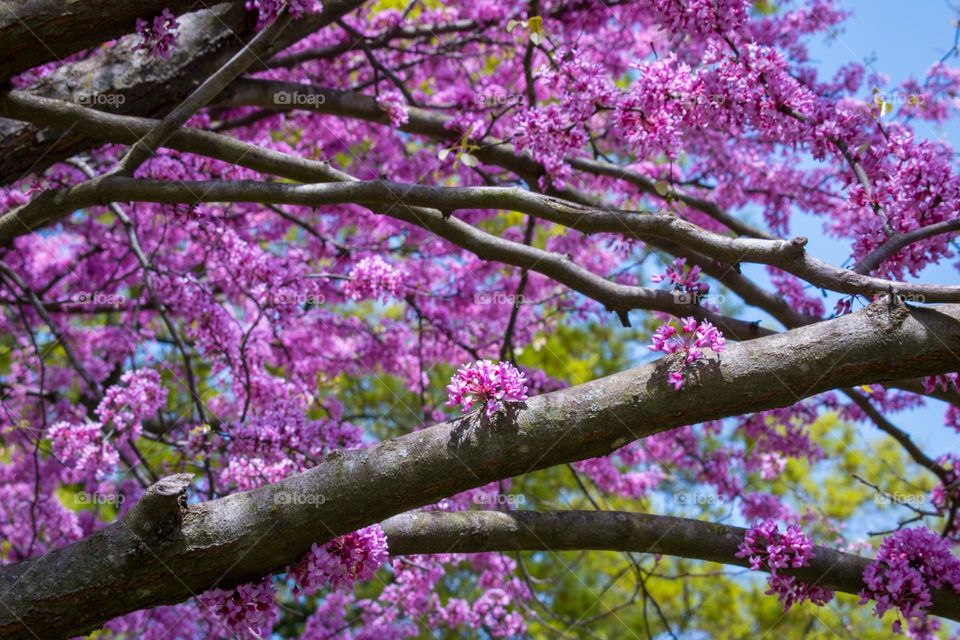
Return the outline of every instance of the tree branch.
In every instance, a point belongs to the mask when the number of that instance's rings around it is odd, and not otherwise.
[[[110,47],[100,48],[87,59],[62,65],[53,73],[29,89],[31,93],[77,103],[91,103],[90,96],[112,96],[111,102],[102,108],[118,113],[159,116],[176,105],[197,87],[197,78],[207,78],[219,69],[244,46],[253,33],[254,23],[242,2],[231,2],[185,15],[179,19],[178,42],[169,60],[158,60],[133,51],[137,38],[126,38]],[[18,180],[29,173],[40,171],[54,163],[89,149],[95,142],[70,128],[48,129],[0,120],[0,185]],[[265,60],[363,4],[362,0],[325,0],[322,13],[307,15],[291,24],[261,58]]]
[[[392,555],[530,551],[598,550],[660,554],[749,568],[749,559],[735,556],[746,531],[742,528],[684,518],[636,513],[608,511],[570,511],[548,512],[524,511],[465,511],[461,512],[411,512],[392,517],[381,523]],[[864,587],[862,576],[869,559],[816,545],[808,566],[787,571],[806,583],[857,596]],[[935,592],[929,613],[960,621],[960,594],[950,589],[940,589]]]
[[[446,212],[462,209],[511,209],[586,233],[619,233],[638,238],[653,237],[680,243],[719,260],[734,262],[754,262],[776,266],[819,287],[842,293],[872,296],[893,291],[929,302],[960,302],[960,287],[902,282],[864,276],[813,258],[804,251],[806,238],[796,238],[790,241],[724,237],[670,215],[587,208],[557,198],[510,187],[446,187],[398,183],[382,180],[361,181],[318,185],[296,185],[247,181],[158,181],[106,176],[92,183],[83,183],[71,188],[47,192],[0,218],[0,244],[6,244],[29,229],[36,229],[77,209],[119,201],[155,202],[169,204],[195,204],[199,202],[253,202],[313,206],[345,203],[431,207]],[[407,220],[441,235],[438,224]],[[640,304],[628,308],[658,308]],[[546,256],[538,255],[537,260],[547,260]]]
[[[197,0],[127,0],[120,2],[113,0],[86,0],[82,2],[65,2],[61,0],[5,0],[0,3],[0,82],[5,82],[18,72],[49,62],[57,61],[69,55],[134,31],[137,19],[158,15],[166,8],[176,15],[195,9]],[[242,0],[221,0],[222,3],[242,4]]]
[[[605,455],[634,440],[683,425],[784,406],[826,390],[956,370],[960,348],[960,305],[915,309],[879,301],[860,312],[732,347],[689,371],[687,384],[677,393],[666,380],[669,369],[680,367],[680,353],[644,366],[572,388],[531,398],[525,405],[485,422],[478,412],[363,449],[333,454],[317,467],[271,485],[186,507],[179,530],[154,544],[133,538],[121,521],[78,542],[30,560],[0,568],[0,637],[13,637],[29,627],[48,636],[81,634],[116,616],[150,606],[178,602],[204,590],[253,580],[296,561],[313,544],[493,481],[568,462]]]

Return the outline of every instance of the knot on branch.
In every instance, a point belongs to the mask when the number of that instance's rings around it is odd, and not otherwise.
[[[788,244],[788,250],[792,255],[799,256],[804,253],[805,247],[808,242],[807,238],[802,236],[798,236],[791,239]]]
[[[876,323],[883,327],[884,331],[898,330],[910,316],[910,309],[896,289],[891,286],[887,292],[874,294],[874,300],[865,308],[865,315],[871,322]],[[884,333],[884,339],[893,334]]]
[[[186,504],[186,490],[193,478],[193,474],[181,473],[164,477],[147,489],[142,498],[122,520],[122,525],[143,542],[155,542],[169,537],[174,531],[178,530],[182,521],[182,514]]]

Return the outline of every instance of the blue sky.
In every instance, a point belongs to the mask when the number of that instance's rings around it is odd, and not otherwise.
[[[958,9],[954,10],[945,0],[848,0],[839,4],[852,10],[853,14],[836,33],[809,41],[812,61],[821,69],[821,77],[831,77],[839,67],[853,61],[868,65],[869,69],[888,77],[888,89],[911,77],[920,78],[954,46],[955,22],[960,16],[960,0],[955,0]],[[908,432],[925,451],[935,456],[960,449],[960,435],[943,426],[945,404],[930,400],[925,408],[890,416],[894,423]],[[850,241],[827,237],[823,232],[823,219],[796,214],[791,218],[791,233],[808,237],[810,254],[834,264],[844,265],[850,256]],[[938,139],[960,149],[960,116],[943,127],[917,122],[915,126],[918,135],[931,139]],[[960,273],[954,265],[956,258],[926,269],[916,281],[960,285]],[[761,265],[742,265],[743,273],[771,289],[765,270]],[[772,328],[781,326],[764,313],[749,308],[740,315],[747,320],[765,319]],[[861,432],[866,439],[879,436],[881,432],[864,427]],[[648,360],[660,354],[649,354],[642,345],[637,359]],[[651,260],[647,267],[661,273],[663,265],[657,260]],[[825,302],[828,312],[832,310],[838,296],[830,295]],[[749,217],[755,222],[762,222],[758,211]],[[952,64],[960,66],[960,58],[954,58]]]
[[[956,28],[954,22],[960,14],[944,0],[850,0],[844,4],[855,12],[846,22],[842,31],[829,38],[819,38],[811,45],[811,56],[825,73],[831,73],[840,66],[851,61],[868,63],[870,68],[889,77],[891,87],[910,77],[921,77],[929,67],[952,48]],[[944,404],[933,401],[928,408],[894,416],[894,422],[911,433],[915,439],[929,451],[939,454],[960,449],[960,436],[943,427]],[[809,249],[817,256],[836,264],[842,263],[849,254],[847,243],[825,238],[821,232],[820,220],[798,219],[794,233],[811,238]],[[954,119],[947,127],[935,127],[920,123],[916,131],[921,136],[945,141],[960,149],[960,119]],[[930,282],[960,284],[960,276],[953,264],[941,264],[924,272],[918,280]]]

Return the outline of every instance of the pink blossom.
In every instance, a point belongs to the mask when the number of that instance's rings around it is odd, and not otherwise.
[[[275,590],[270,576],[258,582],[242,584],[232,589],[212,589],[205,592],[198,597],[200,608],[209,614],[214,622],[216,637],[235,637],[250,640],[267,637],[279,616],[275,599]]]
[[[73,482],[89,479],[99,480],[112,471],[118,462],[118,453],[104,436],[101,425],[97,423],[72,424],[65,422],[58,422],[50,427],[47,435],[51,439],[52,453],[64,465],[63,470],[64,479]]]
[[[695,265],[688,270],[685,268],[686,258],[676,258],[673,263],[667,265],[664,274],[659,273],[651,275],[651,281],[658,283],[666,282],[671,285],[675,291],[687,294],[686,298],[680,298],[680,301],[689,304],[699,304],[701,296],[705,295],[710,290],[710,284],[700,281],[701,269],[699,265]]]
[[[377,98],[377,102],[381,108],[388,114],[391,127],[398,129],[409,121],[405,99],[402,93],[397,90],[388,90],[380,93]]]
[[[177,42],[176,30],[179,26],[179,22],[170,10],[165,8],[161,14],[153,18],[152,23],[142,19],[136,20],[136,30],[141,40],[133,49],[147,51],[152,56],[166,59],[170,58],[173,48]]]
[[[362,259],[351,269],[346,287],[347,295],[354,300],[359,300],[368,298],[381,299],[398,296],[405,278],[405,274],[403,270],[390,264],[378,256],[370,256]]]
[[[861,592],[861,602],[875,601],[874,610],[879,617],[889,609],[895,608],[912,625],[916,624],[922,627],[926,620],[926,610],[931,603],[932,590],[949,587],[960,594],[960,561],[952,554],[948,541],[924,527],[899,530],[883,540],[875,558],[865,569],[863,576],[865,587]],[[894,632],[900,633],[901,621],[894,622]]]
[[[95,411],[103,424],[116,431],[120,440],[137,439],[142,429],[142,421],[156,413],[167,399],[167,391],[161,384],[161,376],[153,369],[141,369],[124,373],[120,380],[120,384],[110,387]]]
[[[738,548],[737,557],[748,557],[751,569],[769,571],[768,584],[770,588],[767,593],[771,595],[776,594],[786,610],[790,609],[793,604],[808,600],[819,606],[823,606],[833,598],[833,592],[816,586],[803,583],[792,576],[786,574],[781,570],[800,568],[808,565],[810,559],[814,556],[812,543],[797,525],[790,525],[782,533],[774,520],[765,520],[750,528]]]
[[[297,589],[309,595],[314,593],[328,585],[335,589],[350,589],[356,581],[370,580],[388,558],[387,540],[379,525],[374,525],[335,539],[323,545],[314,544],[308,554],[296,565],[288,570],[295,580]]]
[[[681,352],[685,354],[681,370],[670,372],[668,378],[671,385],[678,391],[682,388],[684,381],[683,370],[689,365],[704,358],[704,349],[710,349],[717,353],[722,352],[725,348],[725,339],[720,331],[709,322],[705,320],[699,323],[692,317],[688,317],[681,320],[681,327],[679,331],[669,323],[661,325],[652,336],[652,344],[648,347],[652,351],[660,351],[670,354]]]
[[[476,402],[483,405],[485,414],[488,418],[504,407],[504,402],[524,402],[527,398],[527,388],[525,375],[508,362],[494,363],[488,360],[478,360],[459,369],[447,387],[448,395],[447,406],[461,405],[464,411],[469,411]]]
[[[490,635],[495,638],[509,638],[523,634],[526,627],[522,617],[518,612],[508,610],[512,598],[502,589],[490,589],[474,603],[473,613],[477,618],[478,624],[489,630]]]
[[[281,11],[286,7],[292,16],[296,19],[302,18],[304,14],[313,13],[318,13],[322,11],[322,4],[321,0],[246,0],[246,6],[248,10],[258,10],[259,22],[260,26],[274,21]]]

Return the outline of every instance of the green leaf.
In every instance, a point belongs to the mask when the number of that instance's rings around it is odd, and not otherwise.
[[[769,0],[755,0],[753,4],[753,9],[758,15],[768,16],[774,14],[777,10],[776,4]]]

